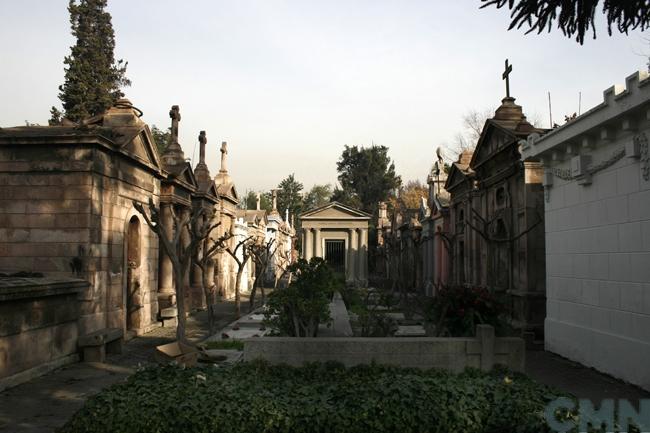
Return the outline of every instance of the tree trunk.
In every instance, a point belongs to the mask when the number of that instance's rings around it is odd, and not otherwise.
[[[293,313],[292,315],[292,319],[294,326],[295,337],[300,337],[300,327],[299,322],[297,318]]]
[[[237,318],[238,320],[241,316],[241,298],[240,294],[241,278],[243,273],[244,267],[245,266],[240,266],[238,269],[236,278],[235,293],[236,320]]]
[[[211,335],[216,332],[215,315],[214,305],[212,293],[212,288],[208,288],[204,284],[204,294],[206,302],[207,313],[208,317],[208,324],[209,334]]]
[[[184,274],[181,272],[174,272],[176,289],[177,313],[177,318],[178,322],[176,335],[177,341],[185,344],[189,344],[186,338],[186,321],[185,294],[184,285],[183,287]]]
[[[251,290],[249,301],[249,312],[253,311],[256,293],[257,289],[257,285],[259,280],[259,275],[256,274]]]

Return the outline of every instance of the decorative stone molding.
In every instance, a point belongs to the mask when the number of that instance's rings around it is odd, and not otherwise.
[[[625,148],[621,147],[613,152],[608,159],[604,160],[597,164],[588,168],[588,174],[592,175],[599,171],[603,170],[609,167],[625,156]]]
[[[622,147],[612,152],[609,158],[605,159],[594,165],[586,165],[585,155],[582,155],[572,158],[572,168],[552,168],[547,171],[559,178],[568,181],[579,179],[588,175],[592,175],[609,167],[621,159],[625,156],[625,148]]]
[[[591,179],[592,175],[609,167],[621,159],[626,155],[626,151],[625,147],[621,147],[612,152],[609,158],[605,159],[594,165],[589,164],[590,158],[586,155],[579,155],[571,158],[571,168],[562,168],[556,167],[547,169],[545,173],[544,185],[545,201],[549,203],[550,197],[550,189],[553,184],[552,177],[554,176],[567,181],[571,181],[575,180],[582,186],[591,184]],[[648,142],[645,138],[646,170],[650,176],[650,167],[648,167]],[[646,134],[642,134],[644,138]],[[642,170],[644,169],[642,162]]]
[[[645,133],[642,133],[634,137],[633,141],[636,146],[638,146],[638,149],[640,161],[640,167],[642,176],[645,181],[650,181],[650,152],[649,145],[647,137]]]
[[[569,181],[573,179],[570,168],[556,168],[558,167],[549,169],[549,173],[561,179]],[[551,187],[552,183],[548,185]]]

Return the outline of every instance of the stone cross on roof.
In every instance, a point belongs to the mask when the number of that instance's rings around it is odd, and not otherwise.
[[[199,163],[205,163],[205,150],[207,142],[206,131],[200,131],[200,134],[198,139],[200,144],[200,158]]]
[[[220,172],[223,173],[227,173],[227,152],[228,154],[227,147],[227,142],[223,141],[221,147],[220,151],[221,153],[221,165]]]
[[[202,191],[206,191],[209,189],[211,182],[211,178],[209,170],[205,161],[207,138],[206,131],[200,131],[199,135],[198,140],[200,144],[200,154],[199,161],[196,166],[194,172],[197,180]]]
[[[178,105],[172,105],[169,115],[172,121],[170,141],[163,154],[162,157],[164,164],[173,166],[176,165],[183,164],[185,160],[184,154],[178,140],[179,123],[181,119],[179,107]]]
[[[181,119],[180,111],[178,105],[173,105],[170,110],[169,115],[172,120],[171,134],[171,138],[172,144],[178,143],[178,126]]]
[[[505,61],[505,70],[502,75],[502,79],[506,81],[506,98],[510,98],[509,78],[509,74],[511,73],[513,68],[511,64],[510,66],[507,58]]]

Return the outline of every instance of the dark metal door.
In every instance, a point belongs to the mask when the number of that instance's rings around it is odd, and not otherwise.
[[[325,259],[335,272],[339,272],[344,273],[345,271],[346,254],[345,245],[345,240],[325,240]]]

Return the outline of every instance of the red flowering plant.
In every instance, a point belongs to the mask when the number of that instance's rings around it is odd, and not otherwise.
[[[500,329],[503,323],[502,316],[505,312],[505,306],[492,291],[482,287],[449,286],[441,288],[426,309],[426,317],[436,325],[436,334],[457,337],[474,336],[476,325],[481,324],[488,324]]]

